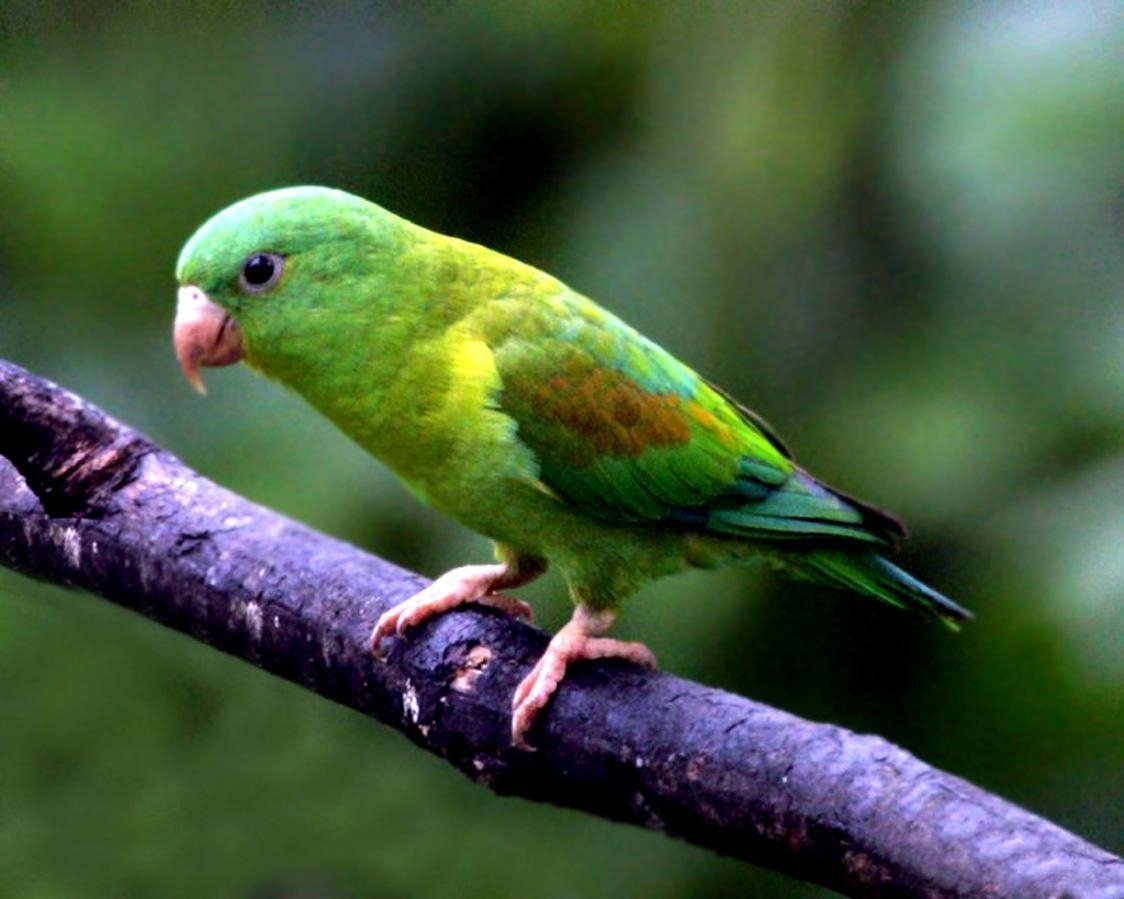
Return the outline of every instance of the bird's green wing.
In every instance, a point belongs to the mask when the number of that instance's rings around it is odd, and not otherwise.
[[[799,468],[774,432],[760,417],[735,403],[653,342],[582,297],[568,293],[519,312],[519,319],[500,327],[492,349],[502,384],[498,404],[517,423],[518,437],[538,458],[541,481],[564,501],[594,517],[614,522],[662,524],[764,540],[842,538],[884,544],[902,532],[895,519],[822,485]]]

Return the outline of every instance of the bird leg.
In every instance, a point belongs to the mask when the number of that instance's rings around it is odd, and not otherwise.
[[[539,576],[547,567],[542,561],[521,559],[517,561],[464,566],[446,572],[414,596],[400,603],[381,615],[371,635],[370,643],[373,654],[382,659],[379,643],[389,635],[398,635],[434,616],[466,603],[475,602],[530,621],[532,616],[531,606],[521,600],[492,591],[520,586]]]
[[[623,658],[650,669],[657,668],[655,655],[642,643],[622,641],[599,636],[609,629],[616,617],[614,611],[595,611],[584,605],[579,604],[569,622],[555,634],[544,653],[529,675],[519,684],[513,696],[512,739],[515,746],[527,750],[533,750],[524,737],[538,714],[547,704],[564,677],[568,664],[582,659]]]

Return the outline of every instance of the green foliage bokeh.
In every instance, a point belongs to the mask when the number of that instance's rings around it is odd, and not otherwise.
[[[892,740],[1117,852],[1124,851],[1124,271],[1120,198],[1124,167],[1124,9],[1109,3],[946,3],[388,4],[383,6],[196,2],[105,4],[6,0],[0,21],[0,354],[89,397],[231,489],[428,574],[487,555],[486,543],[418,506],[388,475],[286,392],[239,369],[211,373],[206,402],[185,388],[170,352],[174,257],[197,224],[232,200],[281,184],[320,183],[354,190],[422,224],[487,244],[547,269],[621,315],[772,420],[814,473],[899,513],[913,529],[904,564],[979,615],[959,636],[847,595],[743,572],[685,576],[652,586],[627,607],[620,633],[648,641],[670,671]],[[383,728],[107,604],[0,574],[0,895],[13,897],[164,896],[822,896],[820,891],[644,832],[488,794]],[[552,628],[568,614],[556,580],[527,591]]]

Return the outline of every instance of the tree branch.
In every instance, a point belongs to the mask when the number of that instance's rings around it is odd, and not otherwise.
[[[611,660],[576,666],[532,734],[537,752],[515,751],[509,740],[510,696],[548,642],[542,631],[476,607],[444,615],[391,645],[387,664],[372,659],[366,640],[379,613],[423,587],[424,579],[235,496],[201,477],[167,452],[74,395],[0,359],[0,563],[41,579],[86,589],[380,720],[496,792],[549,802],[644,827],[858,896],[1124,897],[1124,861],[958,778],[936,770],[882,739],[807,721],[727,693]]]

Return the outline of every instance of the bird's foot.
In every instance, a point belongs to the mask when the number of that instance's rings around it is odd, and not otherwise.
[[[654,654],[642,643],[623,641],[598,636],[607,630],[615,618],[615,613],[607,611],[595,612],[579,604],[571,619],[551,640],[546,650],[531,672],[518,686],[513,696],[512,741],[516,747],[526,750],[533,750],[525,738],[537,715],[547,704],[564,677],[569,663],[583,659],[622,658],[654,670],[657,664]]]
[[[370,643],[373,654],[382,659],[380,644],[387,636],[398,635],[434,616],[469,602],[475,602],[530,621],[532,617],[531,607],[521,600],[491,591],[516,586],[529,580],[528,573],[508,564],[498,564],[462,566],[445,573],[420,592],[382,614],[371,634]]]

